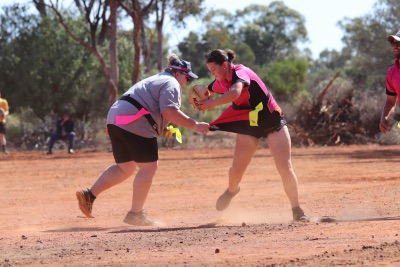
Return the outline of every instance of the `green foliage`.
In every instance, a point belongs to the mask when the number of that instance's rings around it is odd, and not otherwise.
[[[174,0],[170,1],[166,1],[167,5],[169,5],[169,9],[165,11],[169,14],[170,19],[171,18],[178,25],[186,25],[185,23],[185,19],[189,16],[193,15],[197,15],[201,13],[203,8],[202,9],[202,4],[205,0]]]
[[[92,109],[100,107],[108,98],[102,94],[96,81],[99,72],[97,64],[92,57],[67,35],[54,17],[49,16],[45,17],[31,16],[31,21],[34,26],[30,27],[30,31],[15,37],[3,46],[3,51],[7,51],[7,57],[1,57],[0,76],[5,88],[5,93],[13,109],[30,108],[41,118],[52,112],[58,113],[67,110],[82,118],[87,118]],[[8,19],[14,21],[15,25],[24,20],[26,14],[18,13],[8,14]],[[69,17],[68,21],[72,29],[79,28],[79,22]]]
[[[268,7],[259,5],[251,5],[238,12],[235,19],[242,19],[244,25],[238,30],[241,40],[249,45],[256,57],[255,63],[262,68],[271,62],[282,60],[297,54],[298,50],[296,43],[307,41],[307,32],[304,23],[304,18],[297,12],[289,8],[279,1],[274,1]]]
[[[389,67],[393,62],[391,58],[391,52],[390,47],[386,40],[388,33],[387,33],[384,25],[376,23],[374,16],[366,16],[362,18],[357,18],[347,22],[347,24],[343,23],[345,32],[344,40],[348,48],[352,48],[352,57],[348,68],[346,68],[346,73],[353,81],[357,87],[363,88],[363,90],[371,88],[373,90],[380,88],[385,75]]]
[[[281,100],[285,100],[290,102],[295,103],[301,99],[307,92],[306,88],[307,76],[307,72],[309,68],[309,64],[307,60],[303,58],[296,58],[292,59],[287,59],[279,62],[273,63],[264,68],[260,73],[260,77],[265,83],[276,99]]]
[[[211,46],[211,44],[206,41],[200,40],[198,35],[194,32],[190,32],[188,36],[182,42],[178,44],[179,51],[181,52],[181,57],[186,60],[190,61],[194,73],[195,73],[200,77],[204,77],[208,75],[208,70],[205,62],[204,55],[207,53]]]

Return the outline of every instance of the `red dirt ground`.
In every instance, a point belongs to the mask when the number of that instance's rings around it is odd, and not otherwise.
[[[159,227],[133,227],[121,222],[130,207],[132,178],[98,196],[93,211],[95,218],[89,220],[83,216],[78,208],[75,191],[91,185],[102,171],[114,161],[110,152],[77,151],[76,155],[69,155],[62,151],[50,156],[40,152],[14,152],[7,156],[0,155],[0,266],[349,266],[400,266],[400,182],[400,146],[350,146],[346,147],[293,148],[293,163],[299,179],[300,196],[303,209],[314,218],[311,222],[292,223],[289,203],[285,195],[270,152],[267,148],[259,148],[241,184],[241,192],[233,200],[230,207],[224,212],[215,211],[215,201],[227,186],[227,172],[230,165],[233,149],[161,150],[159,168],[146,203],[147,215],[161,223]],[[330,217],[339,221],[333,222],[317,222],[320,217]]]

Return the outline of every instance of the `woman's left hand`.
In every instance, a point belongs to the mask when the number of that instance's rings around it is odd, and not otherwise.
[[[199,109],[202,111],[206,111],[211,109],[214,108],[214,100],[210,98],[210,99],[199,101]]]
[[[163,136],[169,139],[170,138],[172,137],[172,132],[171,132],[169,127],[165,127],[167,128],[164,128],[163,132]]]

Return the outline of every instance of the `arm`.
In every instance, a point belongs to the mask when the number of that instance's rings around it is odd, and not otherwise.
[[[389,122],[388,120],[392,114],[393,114],[397,99],[397,96],[387,95],[385,103],[383,109],[381,117],[379,126],[380,130],[384,133],[388,132],[389,128]]]
[[[207,133],[209,130],[209,124],[204,122],[198,122],[189,117],[181,111],[182,110],[171,108],[169,108],[162,112],[162,116],[169,121],[175,124],[182,126],[186,128],[192,129],[198,132],[203,133]]]
[[[225,104],[230,103],[238,99],[242,91],[244,85],[242,82],[238,82],[233,84],[230,88],[228,92],[224,93],[223,95],[218,98],[214,99],[210,98],[209,100],[201,101],[201,107],[200,105],[201,110],[209,110],[217,106]]]
[[[66,133],[69,133],[74,131],[74,124],[72,120],[71,119],[67,119],[69,120],[64,121],[63,128]]]
[[[9,106],[7,101],[5,101],[5,106],[3,110],[4,114],[4,116],[7,116],[9,113]]]

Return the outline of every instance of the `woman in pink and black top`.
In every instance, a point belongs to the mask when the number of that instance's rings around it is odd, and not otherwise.
[[[201,110],[209,110],[217,106],[229,103],[233,103],[214,122],[210,123],[210,130],[219,130],[237,133],[233,162],[229,172],[229,185],[225,192],[218,199],[216,205],[217,210],[223,210],[227,208],[231,200],[240,190],[239,184],[242,179],[244,173],[259,145],[261,138],[268,138],[268,145],[273,155],[277,169],[282,179],[285,191],[292,207],[293,220],[297,221],[306,219],[303,211],[300,207],[298,197],[298,182],[291,163],[291,142],[286,121],[279,106],[258,75],[249,68],[243,65],[234,65],[232,62],[235,56],[234,51],[216,49],[205,55],[208,68],[215,79],[208,87],[212,95],[221,94],[219,98],[211,98],[201,103]]]

